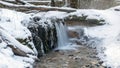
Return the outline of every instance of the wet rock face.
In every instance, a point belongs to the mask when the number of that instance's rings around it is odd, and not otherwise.
[[[34,17],[30,19],[32,20],[29,21],[29,25],[27,26],[31,33],[32,33],[33,41],[34,44],[36,49],[37,49],[38,53],[38,57],[40,57],[44,54],[49,52],[55,48],[56,46],[57,48],[57,35],[55,25],[54,23],[58,21],[57,20],[45,19],[44,20],[38,17]]]
[[[68,36],[71,38],[79,38],[79,33],[75,31],[71,30],[68,31]]]

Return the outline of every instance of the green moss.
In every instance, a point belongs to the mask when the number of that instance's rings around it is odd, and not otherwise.
[[[0,8],[4,8],[6,6],[4,6],[0,4]]]
[[[24,45],[26,45],[28,43],[27,40],[28,39],[23,39],[17,38],[18,41]]]
[[[65,18],[65,20],[76,21],[85,21],[87,17],[87,16],[82,14],[82,16],[73,15],[69,15],[69,16]]]
[[[28,47],[33,50],[33,48],[31,44],[27,44]]]
[[[31,44],[29,44],[30,40],[26,38],[27,39],[23,39],[17,38],[17,39],[21,44],[25,45],[31,49],[33,49]]]

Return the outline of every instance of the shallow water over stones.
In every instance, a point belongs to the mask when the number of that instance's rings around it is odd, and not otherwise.
[[[103,68],[105,67],[101,66],[102,65],[98,63],[100,63],[99,58],[97,58],[96,54],[97,54],[95,49],[90,48],[85,46],[77,45],[81,47],[77,48],[77,50],[66,50],[52,51],[52,52],[48,54],[43,57],[40,58],[40,62],[36,62],[35,65],[35,67],[33,68]]]

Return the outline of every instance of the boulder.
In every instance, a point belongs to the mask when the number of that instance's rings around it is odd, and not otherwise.
[[[27,53],[26,53],[18,48],[17,48],[12,45],[8,45],[12,50],[15,56],[16,55],[26,57],[28,57]]]
[[[43,19],[39,17],[35,16],[32,18],[31,17],[29,21],[28,22],[27,27],[30,31],[32,34],[33,42],[35,46],[36,50],[37,48],[38,53],[38,57],[40,57],[45,54],[49,52],[55,48],[56,46],[57,48],[57,37],[56,28],[54,23],[58,22],[59,21],[61,20],[57,19],[59,20],[51,19],[44,19],[46,18]],[[23,22],[26,23],[26,22],[27,21]]]
[[[79,38],[79,33],[77,31],[69,30],[68,32],[68,36],[71,38]]]

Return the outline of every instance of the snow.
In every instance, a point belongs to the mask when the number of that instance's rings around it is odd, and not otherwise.
[[[22,51],[26,52],[24,53],[29,53],[34,54],[34,52],[26,46],[23,45],[19,43],[16,39],[11,36],[6,32],[4,32],[4,31],[0,29],[1,35],[5,40],[6,38],[8,42],[6,43],[9,43],[15,47],[16,49],[16,47],[20,49],[22,49]]]
[[[21,20],[23,20],[23,19],[25,15],[24,13],[20,13],[13,11],[12,11],[5,9],[1,9],[0,12],[0,16],[1,20],[0,23],[1,21],[0,26],[4,29],[10,34],[14,37],[17,38],[26,38],[26,37],[31,35],[29,31],[28,31],[26,27],[22,26],[21,22],[20,24]],[[19,14],[21,15],[18,15]],[[13,25],[14,25],[14,26],[13,27]],[[7,28],[6,29],[6,27],[7,27]],[[9,28],[9,29],[8,30],[8,28]],[[23,32],[24,31],[26,32]]]
[[[56,18],[60,18],[60,19],[64,18],[67,14],[66,12],[54,11],[50,11],[46,13],[45,16],[47,18],[55,17]]]
[[[15,56],[11,57],[7,56],[3,54],[0,52],[0,68],[19,68],[32,67],[30,64],[30,63],[28,63],[24,62],[24,58],[23,60],[24,56],[21,60],[21,58],[13,57]],[[32,64],[33,61],[31,61]]]
[[[118,12],[111,10],[100,10],[102,11],[98,11],[96,12],[101,13],[101,16],[102,14],[108,24],[101,26],[96,27],[92,27],[88,28],[89,37],[90,36],[100,38],[104,39],[103,40],[102,45],[98,45],[100,46],[98,49],[99,55],[98,55],[101,59],[101,60],[105,62],[103,65],[112,67],[113,68],[119,68],[120,64],[120,57],[119,59],[120,55],[119,53],[120,51],[120,43],[118,43],[116,39],[117,39],[120,32],[120,26],[119,28],[120,23],[120,19],[119,19],[120,17],[119,12]],[[104,54],[101,54],[99,51],[100,47],[103,48],[105,48],[104,52],[103,50]]]
[[[120,42],[119,37],[120,39],[120,26],[119,28],[120,24],[120,11],[116,11],[113,9],[116,9],[114,8],[119,9],[119,6],[115,7],[105,10],[101,10],[89,9],[83,10],[85,9],[77,10],[77,12],[70,13],[72,14],[70,15],[74,15],[81,16],[83,14],[89,16],[86,18],[92,19],[96,19],[100,20],[102,19],[106,21],[103,23],[107,23],[105,25],[97,26],[90,26],[92,27],[82,26],[83,27],[79,26],[79,27],[83,28],[86,27],[86,35],[90,37],[91,38],[96,38],[95,40],[92,40],[96,43],[97,42],[97,44],[95,46],[91,45],[95,43],[91,42],[92,39],[88,39],[90,40],[86,43],[89,43],[87,44],[92,43],[92,44],[88,46],[92,47],[90,46],[95,47],[96,47],[98,52],[98,57],[102,60],[100,61],[104,61],[104,64],[102,65],[114,68],[120,68]],[[74,28],[75,27],[71,28],[71,27],[68,29],[74,30],[78,28],[78,26],[74,26],[76,27]],[[102,40],[101,41],[97,41],[97,40],[98,39]]]
[[[53,9],[64,10],[68,10],[75,11],[76,9],[64,7],[59,8],[61,7],[54,7],[42,5],[34,6],[36,5],[26,3],[25,5],[19,5],[6,2],[2,1],[0,1],[1,4],[6,5],[12,7],[13,6],[17,8],[21,7],[30,8],[31,7],[36,8],[40,8]]]
[[[4,43],[6,42],[2,42],[1,44],[0,42],[0,47],[1,45],[0,50],[0,68],[23,68],[28,67],[32,68],[32,65],[31,65],[34,61],[32,58],[24,57],[15,56],[11,49],[12,48],[6,47],[8,46]]]
[[[120,33],[120,12],[118,11],[113,10],[115,9],[119,9],[120,7],[120,6],[118,6],[105,10],[85,9],[81,9],[74,12],[69,13],[57,11],[39,12],[40,13],[27,14],[18,12],[5,9],[0,9],[0,41],[2,41],[0,44],[0,68],[23,68],[28,67],[32,68],[32,64],[34,61],[33,57],[37,57],[29,54],[29,53],[36,54],[37,54],[36,50],[33,43],[31,42],[29,42],[33,45],[31,46],[35,49],[33,50],[31,49],[17,41],[16,38],[20,38],[24,39],[29,37],[31,34],[27,27],[26,27],[21,24],[27,24],[25,25],[31,24],[27,22],[30,21],[30,18],[33,17],[37,16],[43,18],[43,19],[39,21],[43,21],[41,22],[48,20],[49,23],[47,24],[51,24],[50,18],[56,18],[63,19],[70,15],[83,16],[81,15],[87,16],[87,19],[94,19],[101,20],[105,20],[105,22],[99,22],[102,23],[106,23],[105,25],[88,27],[84,29],[86,35],[91,37],[94,38],[102,39],[102,41],[97,45],[96,46],[98,50],[98,56],[104,63],[103,65],[107,66],[111,66],[113,68],[120,68],[120,48],[120,39],[119,41]],[[27,53],[29,57],[25,57],[19,56],[14,55],[13,51],[12,50],[7,44],[11,44],[12,45],[16,48],[18,48]],[[72,49],[74,50],[76,46],[76,44],[67,43],[70,45],[66,45],[68,46],[57,48],[60,49]],[[47,26],[43,23],[39,23],[44,27]],[[104,48],[103,53],[101,53],[101,48]],[[22,21],[26,22],[27,23],[22,23]],[[47,6],[42,6],[45,7]],[[46,7],[49,8],[51,7]],[[68,7],[67,9],[69,9]],[[70,29],[72,29],[71,27]],[[48,18],[50,19],[47,19]]]
[[[24,27],[21,23],[22,20],[26,17],[24,13],[21,13],[9,10],[5,9],[1,9],[0,11],[2,11],[0,13],[1,17],[0,15],[1,20],[0,23],[0,27],[3,29],[0,29],[0,30],[3,34],[2,35],[6,38],[10,38],[11,40],[10,41],[16,45],[18,46],[19,44],[19,48],[20,46],[22,47],[22,45],[13,38],[20,39],[25,39],[31,36],[31,34],[29,30],[28,31],[27,27]],[[23,49],[24,51],[24,48],[21,48],[19,49]]]
[[[75,12],[68,14],[71,15],[75,15],[79,17],[86,16],[87,16],[86,20],[91,19],[101,20],[105,20],[104,16],[100,13],[96,11],[100,11],[102,10],[89,9],[80,9]],[[101,22],[99,23],[103,23],[105,22]]]
[[[24,39],[30,37],[31,35],[30,31],[26,28],[28,27],[23,26],[21,23],[22,20],[27,16],[29,15],[22,13],[14,11],[13,11],[6,9],[0,9],[0,42],[1,40],[0,45],[0,68],[25,68],[27,67],[32,68],[32,65],[34,61],[34,57],[35,58],[37,57],[35,56],[37,53],[37,52],[34,46],[33,42],[29,42],[33,45],[31,45],[33,48],[33,50],[22,44],[15,39]],[[8,46],[11,45],[15,48],[17,48],[26,53],[29,57],[16,56],[13,52],[11,48]]]

